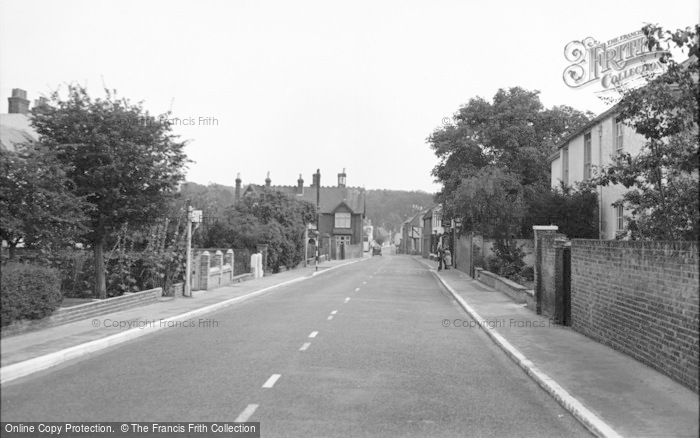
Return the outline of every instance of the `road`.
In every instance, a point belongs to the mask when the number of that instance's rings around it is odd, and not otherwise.
[[[180,421],[260,421],[263,436],[373,437],[527,436],[590,436],[588,432],[520,369],[478,329],[443,327],[442,320],[469,319],[423,264],[406,256],[383,254],[292,285],[209,315],[196,327],[178,327],[160,331],[92,356],[4,385],[1,412],[3,421]]]

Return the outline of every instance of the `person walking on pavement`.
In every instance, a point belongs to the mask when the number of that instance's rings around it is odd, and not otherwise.
[[[437,252],[438,270],[439,272],[442,268],[443,260],[444,253],[443,248],[441,243],[438,243]]]
[[[449,266],[452,264],[451,257],[451,253],[448,247],[443,250],[443,255],[442,260],[443,258],[444,268],[445,270],[449,270]]]

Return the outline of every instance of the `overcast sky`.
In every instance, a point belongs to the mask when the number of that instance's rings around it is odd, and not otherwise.
[[[323,185],[335,185],[336,175],[346,167],[348,184],[372,189],[437,190],[430,173],[437,160],[425,140],[434,129],[476,95],[491,99],[498,89],[516,86],[539,90],[545,107],[563,104],[599,113],[607,108],[590,88],[574,90],[564,84],[561,73],[569,64],[563,54],[567,43],[589,37],[604,41],[637,30],[647,21],[673,29],[696,24],[700,17],[698,0],[552,1],[491,0],[485,1],[58,1],[0,0],[0,96],[5,114],[12,87],[25,89],[31,101],[71,81],[86,85],[93,96],[101,95],[104,84],[159,115],[171,108],[173,116],[193,121],[194,126],[176,126],[175,131],[190,142],[185,151],[193,161],[186,177],[191,182],[233,185],[238,171],[245,183],[262,183],[270,170],[273,184],[294,185],[301,172],[308,186],[314,171],[320,167]],[[218,125],[202,125],[199,118],[215,117]]]

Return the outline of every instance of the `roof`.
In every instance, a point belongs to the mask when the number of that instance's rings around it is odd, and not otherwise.
[[[37,141],[39,137],[35,130],[31,126],[29,117],[24,114],[0,114],[0,147],[5,150],[16,150],[17,145],[30,142]]]
[[[418,213],[410,220],[410,226],[415,226],[422,227],[422,220],[423,216],[426,212],[427,211],[422,211]]]
[[[344,202],[353,214],[365,214],[366,202],[365,193],[365,189],[354,187],[325,187],[321,186],[320,199],[320,214],[333,214],[338,206]],[[302,198],[316,205],[317,191],[315,186],[303,188]],[[271,185],[271,189],[279,191],[295,196],[298,192],[298,186],[277,186]],[[263,190],[266,186],[262,185],[250,184],[245,188],[244,193],[251,191],[256,192]]]
[[[567,145],[572,139],[584,133],[619,111],[620,104],[618,103],[579,128],[566,136],[557,144],[555,152],[548,157],[547,161],[550,163],[559,157],[560,149]]]
[[[441,210],[442,206],[441,204],[435,204],[435,205],[428,209],[426,214],[424,215],[423,220],[430,219],[432,219],[434,211],[435,212]]]

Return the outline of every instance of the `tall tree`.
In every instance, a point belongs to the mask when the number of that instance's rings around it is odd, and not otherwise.
[[[53,93],[49,104],[32,109],[32,123],[40,137],[40,142],[55,152],[57,157],[68,169],[68,176],[75,185],[74,194],[86,200],[87,206],[84,210],[90,231],[86,236],[95,253],[96,297],[106,298],[104,249],[107,237],[125,223],[140,224],[146,223],[159,216],[177,189],[178,184],[184,177],[184,168],[188,161],[184,152],[184,142],[177,141],[164,117],[155,118],[139,105],[115,96],[116,92],[105,91],[105,98],[92,99],[83,87],[70,85],[67,99],[61,99],[58,92]]]
[[[632,238],[675,240],[697,240],[700,236],[700,206],[698,202],[700,195],[698,176],[700,172],[700,158],[697,117],[699,112],[698,101],[700,94],[698,79],[700,73],[698,63],[700,25],[672,32],[655,25],[645,25],[642,30],[647,37],[650,50],[654,51],[678,48],[690,57],[684,62],[678,64],[668,52],[659,60],[668,67],[664,73],[648,82],[645,86],[635,89],[621,89],[620,114],[624,121],[645,137],[646,142],[641,152],[635,157],[626,152],[618,156],[613,164],[599,171],[596,183],[600,185],[621,184],[630,189],[617,204],[626,206],[631,212],[629,231]]]
[[[502,167],[515,175],[522,185],[549,185],[549,170],[546,159],[553,152],[555,144],[567,134],[592,118],[592,113],[583,113],[568,106],[557,106],[546,110],[539,99],[539,92],[514,87],[507,90],[499,89],[491,103],[480,97],[473,98],[453,116],[454,123],[435,130],[427,140],[439,160],[432,173],[437,182],[443,183],[443,188],[436,198],[444,203],[461,184],[464,179],[472,177],[486,166]],[[447,216],[452,214],[452,205],[445,205]]]

